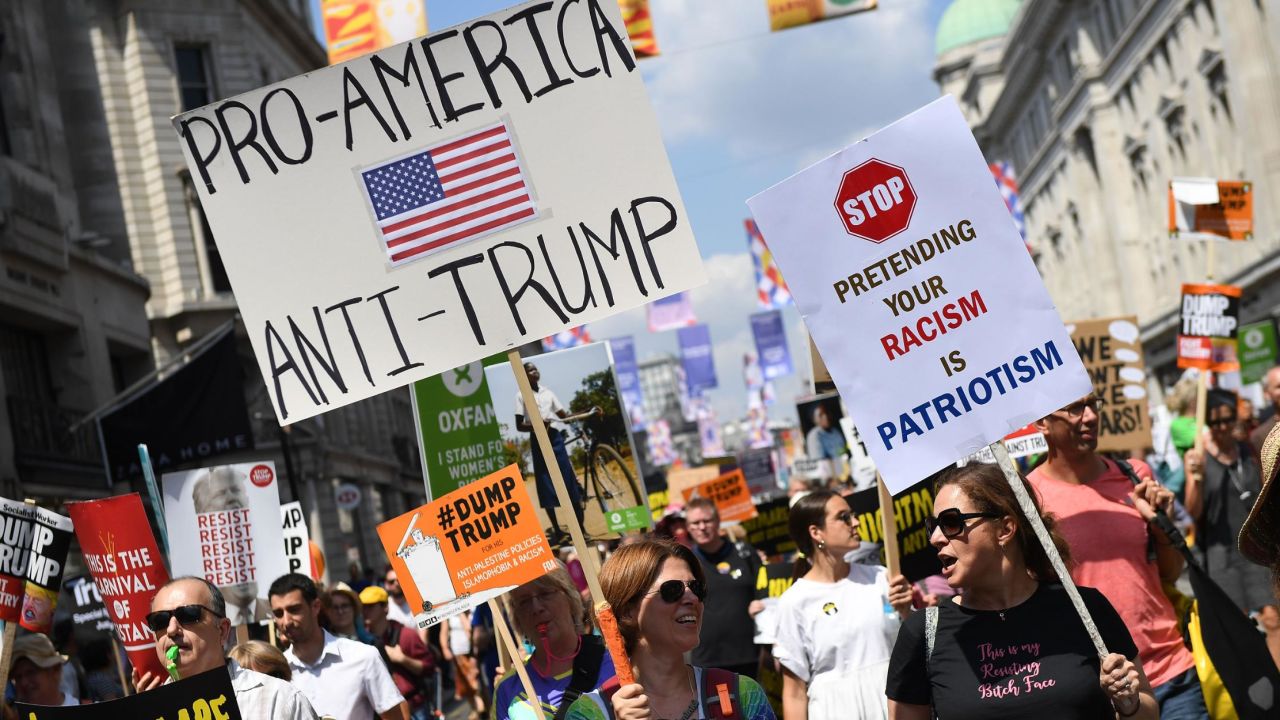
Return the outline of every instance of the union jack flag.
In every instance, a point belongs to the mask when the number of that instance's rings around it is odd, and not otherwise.
[[[1018,185],[1012,167],[1006,162],[1000,161],[989,164],[989,167],[996,184],[1020,234],[1025,242],[1026,238],[1025,217],[1021,206]]]
[[[593,342],[584,324],[582,325],[559,332],[542,340],[543,351],[547,352],[585,345]]]
[[[536,218],[537,212],[506,125],[500,122],[360,171],[361,181],[383,238],[384,248],[393,267],[476,238]]]
[[[758,304],[761,309],[772,309],[781,308],[792,301],[791,294],[754,220],[748,219],[744,221],[748,238],[748,242],[755,271]]]

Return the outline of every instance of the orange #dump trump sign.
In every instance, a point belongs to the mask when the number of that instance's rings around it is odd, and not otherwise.
[[[735,470],[716,478],[684,490],[684,496],[686,503],[695,495],[713,500],[722,521],[739,521],[754,518],[758,513],[751,499],[750,489],[741,470]]]
[[[435,501],[379,525],[378,534],[391,565],[395,569],[419,627],[427,627],[464,612],[536,578],[555,568],[555,558],[542,532],[533,504],[518,467],[514,464],[448,494]]]

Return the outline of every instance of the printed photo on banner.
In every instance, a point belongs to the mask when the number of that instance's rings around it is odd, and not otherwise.
[[[46,633],[51,630],[73,532],[72,520],[35,505],[0,498],[0,535],[5,541],[0,547],[0,619],[7,623],[16,622],[28,631]]]
[[[700,285],[706,275],[617,2],[555,1],[523,4],[214,103],[172,118],[174,130],[214,235],[278,420],[289,424]],[[468,48],[473,35],[502,52],[503,82],[493,82],[491,61]],[[408,68],[446,68],[445,80],[417,84]],[[281,267],[291,270],[287,292],[278,281]]]
[[[150,672],[158,676],[167,675],[156,655],[154,635],[146,623],[152,596],[170,579],[141,500],[137,492],[99,500],[69,503],[68,507],[84,560],[129,661],[142,674]]]
[[[849,448],[841,424],[844,414],[839,394],[831,393],[818,396],[798,399],[796,406],[807,459],[817,462],[825,468],[821,473],[823,479],[833,478],[842,481],[849,477]]]
[[[931,477],[893,496],[893,509],[897,530],[901,572],[912,582],[942,572],[936,549],[930,543],[926,520],[933,512],[933,477]],[[884,529],[883,518],[877,488],[870,488],[845,497],[860,524],[857,532],[864,541],[881,545],[880,555],[883,562]]]
[[[187,720],[241,720],[242,716],[239,709],[229,673],[222,667],[176,681],[167,683],[150,690],[107,702],[61,707],[40,706],[18,703],[14,705],[21,720],[122,720],[126,719]]]
[[[1180,323],[1177,338],[1177,364],[1179,368],[1196,368],[1217,372],[1230,372],[1239,369],[1236,340],[1238,325],[1241,288],[1236,286],[1207,284],[1183,284],[1182,291]]]
[[[442,496],[479,478],[495,472],[508,463],[499,427],[499,420],[484,371],[484,366],[502,362],[506,356],[504,352],[444,372],[436,376],[415,382],[412,387],[412,397],[419,438],[418,445],[425,474],[428,499]]]
[[[385,553],[401,581],[402,587],[419,627],[426,627],[465,612],[555,568],[555,559],[545,537],[518,467],[512,465],[376,527]]]
[[[288,572],[281,520],[278,481],[273,462],[264,461],[218,466],[164,475],[162,479],[166,522],[169,534],[170,565],[174,576],[196,575],[219,587],[226,600],[228,618],[234,626],[266,622],[272,617],[266,591],[272,581]]]
[[[683,490],[683,497],[686,504],[695,496],[710,499],[715,503],[721,521],[726,522],[741,521],[756,517],[757,511],[742,471],[738,469],[711,480]]]
[[[300,502],[295,501],[280,505],[281,522],[287,573],[299,573],[315,579],[309,541],[309,531]]]
[[[540,415],[546,424],[557,464],[567,484],[570,495],[585,507],[584,530],[590,535],[607,536],[605,513],[643,505],[644,495],[631,437],[626,424],[626,411],[619,395],[608,343],[593,344],[525,358]],[[509,363],[504,362],[485,369],[508,462],[517,464],[531,482],[530,491],[542,509],[560,505],[528,419],[532,416],[525,407]]]
[[[981,152],[954,98],[940,99],[751,198],[748,203],[788,282],[801,315],[842,397],[858,399],[847,408],[887,486],[898,491],[1088,393],[1092,384],[1014,224]]]
[[[1101,452],[1142,450],[1152,445],[1150,416],[1147,395],[1145,362],[1136,316],[1074,322],[1067,325],[1076,349],[1093,381],[1094,394],[1098,401],[1099,429],[1097,449]]]

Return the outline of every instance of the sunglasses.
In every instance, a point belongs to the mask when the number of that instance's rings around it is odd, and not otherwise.
[[[164,610],[152,612],[146,616],[147,623],[154,633],[160,634],[166,631],[172,618],[176,618],[181,626],[186,627],[198,623],[202,616],[202,611],[207,611],[216,618],[223,617],[207,607],[195,604],[176,607],[171,610]]]
[[[1238,416],[1232,416],[1209,420],[1205,423],[1212,427],[1220,427],[1233,425],[1238,421]]]
[[[960,536],[970,527],[965,524],[967,520],[976,518],[993,519],[1003,517],[1000,513],[987,512],[963,513],[955,508],[950,508],[941,512],[935,517],[926,517],[925,521],[928,534],[932,535],[936,528],[940,528],[945,538],[954,538]]]
[[[699,601],[705,601],[707,590],[704,582],[696,579],[691,581],[669,580],[661,583],[657,590],[651,591],[645,595],[659,594],[662,600],[671,604],[679,602],[684,596],[686,587],[691,591]]]

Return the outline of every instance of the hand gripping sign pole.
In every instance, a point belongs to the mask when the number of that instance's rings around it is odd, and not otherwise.
[[[1082,598],[1052,540],[1047,529],[1034,504],[1016,466],[1002,441],[996,441],[989,446],[1014,493],[1019,505],[1037,537],[1083,623],[1099,657],[1104,659],[1109,653],[1091,616]]]
[[[884,553],[888,574],[891,579],[900,574],[900,558],[893,498],[881,475],[877,472],[876,476],[883,527],[883,541]]]

